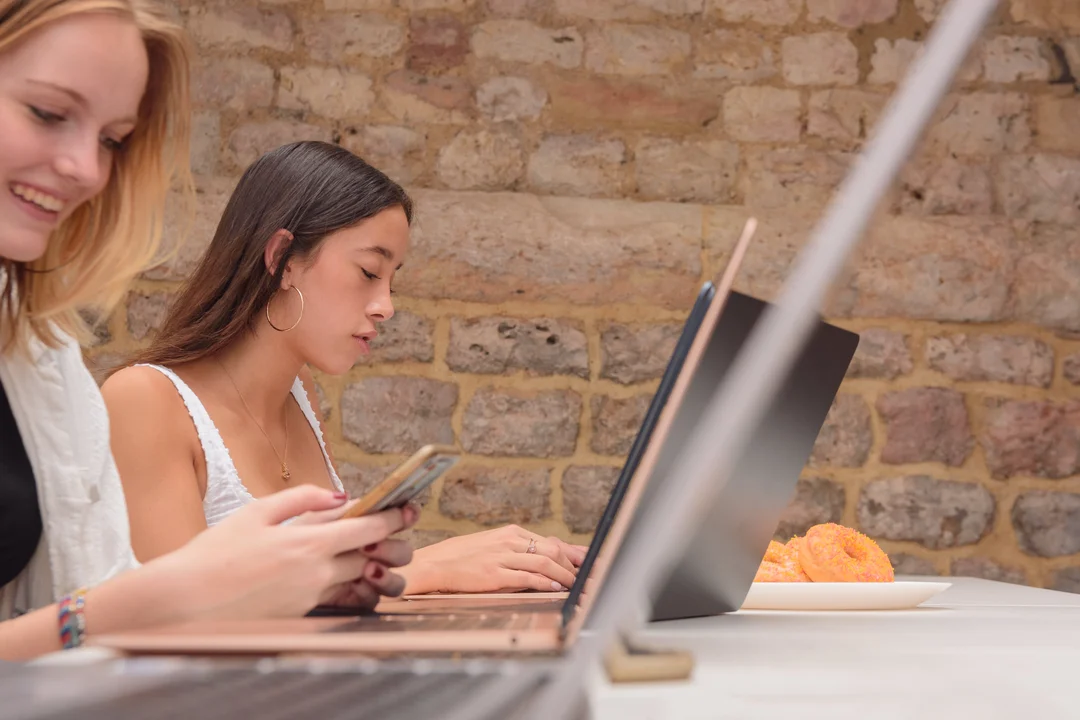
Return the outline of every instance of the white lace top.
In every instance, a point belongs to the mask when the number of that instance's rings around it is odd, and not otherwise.
[[[220,434],[199,398],[179,376],[171,370],[162,366],[149,364],[144,366],[158,370],[172,381],[182,399],[194,423],[206,460],[206,491],[203,502],[204,512],[208,526],[213,526],[254,499],[242,482]],[[320,426],[302,382],[298,376],[292,387],[292,394],[318,439],[330,477],[336,489],[344,490],[330,460]]]

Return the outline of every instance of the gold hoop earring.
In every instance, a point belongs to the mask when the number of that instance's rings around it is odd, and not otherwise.
[[[297,320],[289,328],[280,328],[274,325],[269,316],[269,302],[265,308],[265,313],[268,324],[275,330],[279,332],[286,332],[295,328],[302,319],[304,311],[304,298],[299,288],[292,285],[290,289],[294,289],[297,292],[301,302],[301,313]]]

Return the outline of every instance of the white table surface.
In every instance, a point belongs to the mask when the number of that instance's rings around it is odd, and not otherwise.
[[[1080,596],[971,578],[945,578],[954,586],[914,610],[874,612],[804,612],[742,611],[720,617],[653,623],[636,637],[648,645],[693,651],[697,663],[691,681],[632,685],[611,684],[599,668],[592,679],[590,693],[594,718],[697,720],[707,718],[856,718],[862,719],[956,718],[1080,718]]]

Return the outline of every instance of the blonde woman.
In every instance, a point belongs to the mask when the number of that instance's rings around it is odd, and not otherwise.
[[[139,567],[131,550],[125,501],[109,445],[107,413],[100,393],[80,358],[81,308],[111,309],[129,281],[155,254],[166,192],[175,173],[188,186],[188,53],[180,29],[147,0],[0,0],[0,339],[0,658],[20,659],[79,644],[93,633],[195,619],[300,615],[322,602],[373,604],[380,594],[399,594],[404,582],[386,569],[409,562],[409,546],[386,538],[417,520],[412,508],[358,520],[339,520],[345,495],[308,485],[250,505],[177,551]]]

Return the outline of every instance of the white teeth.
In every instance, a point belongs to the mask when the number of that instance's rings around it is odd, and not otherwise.
[[[47,211],[57,213],[63,209],[64,205],[63,201],[53,196],[41,192],[23,185],[16,183],[11,186],[13,193],[21,198],[34,204]]]

